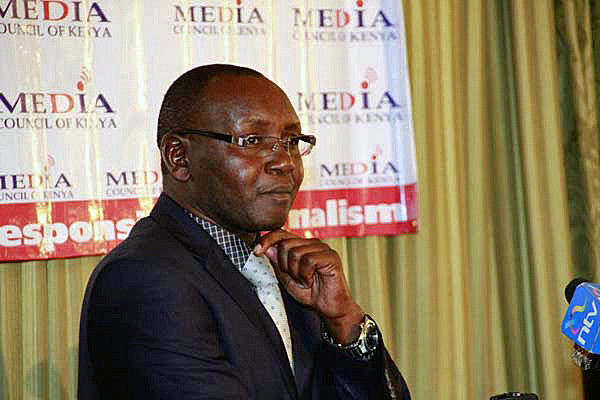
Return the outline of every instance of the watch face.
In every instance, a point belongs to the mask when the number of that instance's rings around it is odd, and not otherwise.
[[[366,346],[368,351],[374,350],[377,348],[377,344],[378,340],[377,331],[376,331],[371,334],[368,334],[365,343]]]
[[[376,349],[377,347],[377,337],[369,336],[366,338],[366,342],[365,344],[368,351],[371,351]]]
[[[379,336],[377,330],[376,325],[370,321],[369,322],[367,326],[367,330],[365,340],[365,346],[369,352],[370,351],[374,350],[377,348]]]

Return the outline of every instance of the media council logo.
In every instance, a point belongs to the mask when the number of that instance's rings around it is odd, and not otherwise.
[[[396,162],[385,156],[381,145],[377,145],[371,155],[368,159],[336,161],[337,162],[322,162],[319,166],[319,188],[353,187],[376,186],[389,186],[401,184],[400,168]]]
[[[292,40],[300,40],[322,42],[351,42],[355,43],[370,42],[384,42],[397,40],[401,37],[398,31],[396,22],[388,11],[377,7],[368,7],[367,1],[357,0],[354,8],[312,8],[304,9],[296,7],[291,9],[294,29],[292,35]]]
[[[159,170],[123,170],[119,171],[107,171],[105,174],[105,188],[104,193],[107,198],[126,198],[149,197],[158,197],[162,191],[161,176]]]
[[[0,91],[0,134],[5,130],[19,129],[40,130],[73,129],[117,129],[117,122],[114,116],[116,112],[106,95],[100,92],[92,93],[87,92],[87,85],[92,79],[90,71],[84,67],[81,72],[80,79],[75,86],[75,92],[66,88],[58,91],[30,90],[11,93]]]
[[[110,29],[110,20],[105,10],[101,7],[100,2],[93,2],[84,4],[80,1],[48,0],[37,1],[33,0],[0,0],[0,35],[71,38],[113,38]]]
[[[187,3],[173,5],[173,23],[172,30],[175,35],[194,35],[217,36],[221,35],[238,36],[247,36],[266,35],[265,23],[262,11],[257,7],[251,6],[247,6],[240,0],[236,0],[236,6],[230,6],[216,5],[206,2],[191,5]]]
[[[406,104],[402,103],[398,93],[377,83],[378,75],[375,69],[368,67],[365,72],[364,77],[357,85],[355,90],[338,89],[310,92],[298,91],[296,98],[296,110],[301,118],[306,118],[309,125],[358,124],[381,123],[393,123],[405,120]]]
[[[56,163],[53,156],[48,155],[43,167],[43,171],[39,172],[4,174],[0,175],[0,203],[12,203],[68,200],[74,198],[72,180],[64,171],[56,171],[54,167]]]

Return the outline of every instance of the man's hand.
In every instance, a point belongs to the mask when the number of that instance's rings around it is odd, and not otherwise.
[[[351,296],[343,271],[339,255],[326,244],[317,239],[305,239],[283,230],[271,231],[262,237],[253,252],[258,256],[265,254],[269,258],[275,269],[277,276],[289,294],[299,302],[308,306],[320,314],[327,325],[329,332],[338,343],[346,344],[351,342],[360,335],[360,325],[364,317],[364,312]]]

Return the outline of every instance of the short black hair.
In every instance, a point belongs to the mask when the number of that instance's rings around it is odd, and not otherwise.
[[[159,147],[162,139],[165,135],[178,129],[189,128],[187,125],[192,115],[202,110],[206,105],[199,101],[203,91],[209,81],[214,78],[221,75],[264,77],[261,73],[250,68],[227,64],[212,64],[197,67],[186,72],[177,78],[169,87],[163,99],[158,119],[157,138],[157,143]]]

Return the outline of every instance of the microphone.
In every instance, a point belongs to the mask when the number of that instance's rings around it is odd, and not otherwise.
[[[498,395],[496,395],[491,397],[490,400],[538,400],[537,394],[531,393],[510,392],[502,394]]]
[[[590,282],[590,281],[583,278],[574,278],[565,288],[565,296],[568,303],[570,303],[576,289],[581,283]]]
[[[562,333],[583,349],[595,354],[600,354],[600,340],[597,340],[600,329],[600,285],[593,284],[581,278],[576,278],[569,283],[565,289],[565,295],[570,302],[562,324]]]
[[[600,399],[600,393],[600,350],[600,340],[598,333],[600,329],[600,315],[600,285],[590,283],[587,279],[575,278],[565,287],[565,295],[569,305],[562,324],[562,333],[574,342],[572,357],[575,364],[582,369],[584,394],[586,399]]]

